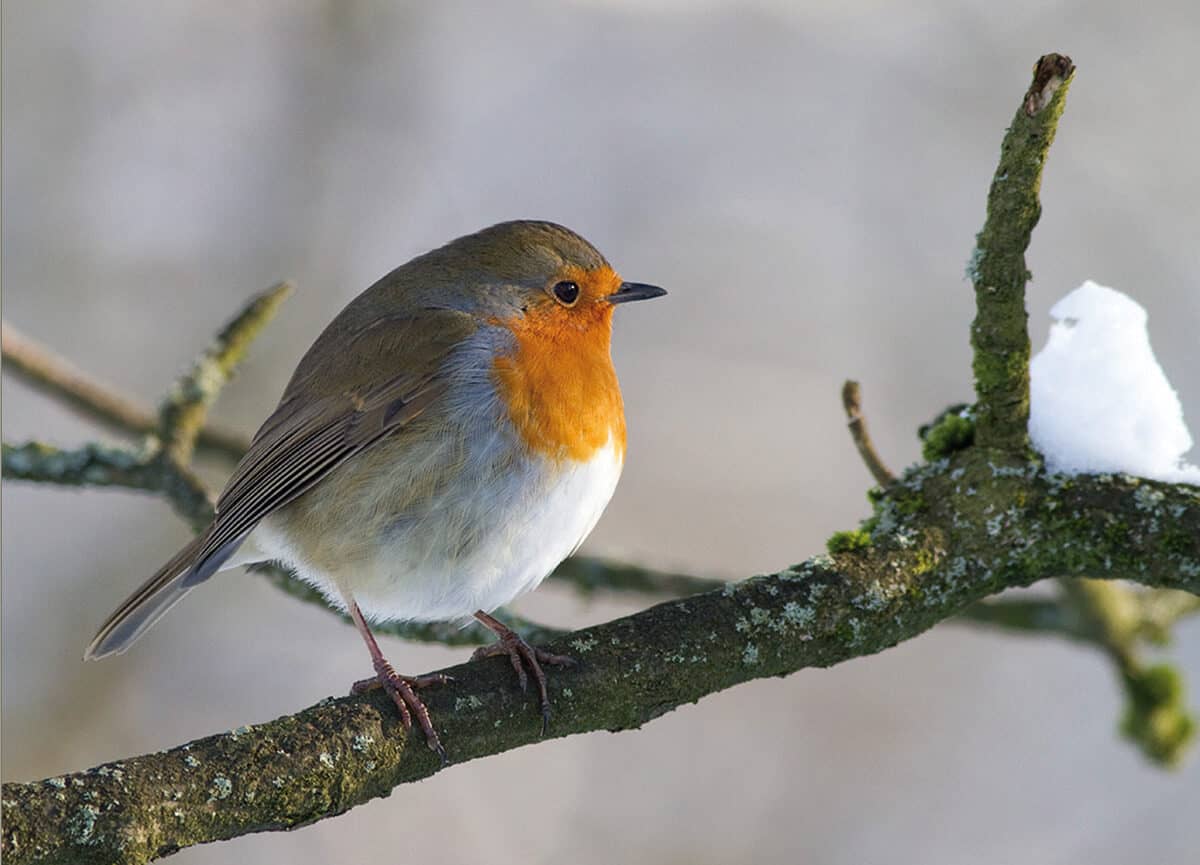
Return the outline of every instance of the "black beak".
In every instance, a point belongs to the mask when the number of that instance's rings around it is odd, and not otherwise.
[[[613,304],[657,298],[668,294],[664,289],[653,285],[638,283],[624,282],[616,292],[607,296],[608,301]]]

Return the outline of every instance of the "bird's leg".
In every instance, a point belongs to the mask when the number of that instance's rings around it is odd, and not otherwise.
[[[383,655],[357,604],[351,597],[347,596],[346,601],[353,622],[367,645],[376,673],[375,677],[359,681],[352,686],[351,693],[357,693],[381,686],[391,698],[398,710],[405,730],[410,731],[414,714],[425,736],[427,746],[439,756],[444,764],[448,761],[447,755],[432,724],[428,709],[416,693],[416,689],[433,684],[441,684],[451,681],[450,677],[441,674],[421,677],[409,677],[398,674]]]
[[[499,637],[498,642],[477,649],[473,655],[472,660],[502,655],[508,657],[517,675],[521,690],[525,691],[528,685],[527,666],[538,684],[543,722],[542,733],[546,732],[550,716],[550,704],[547,692],[546,677],[541,665],[545,663],[561,667],[572,666],[577,662],[569,656],[552,654],[529,644],[514,631],[492,616],[482,611],[477,611],[473,617]]]

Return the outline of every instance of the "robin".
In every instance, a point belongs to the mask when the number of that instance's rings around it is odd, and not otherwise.
[[[548,222],[514,220],[465,236],[400,266],[358,296],[328,325],[301,360],[275,410],[262,426],[218,499],[213,522],[110,615],[87,649],[85,659],[123,652],[188,592],[220,570],[255,562],[279,561],[352,618],[370,653],[376,676],[355,684],[355,691],[382,686],[394,702],[407,730],[415,716],[432,750],[446,756],[418,690],[445,677],[403,677],[385,659],[367,622],[478,620],[499,638],[475,656],[508,656],[524,688],[529,669],[539,688],[544,721],[550,710],[542,664],[567,665],[571,660],[531,646],[489,612],[536,586],[588,536],[612,496],[623,465],[626,434],[622,399],[609,351],[614,307],[666,294],[656,286],[625,282],[591,244],[567,228]]]

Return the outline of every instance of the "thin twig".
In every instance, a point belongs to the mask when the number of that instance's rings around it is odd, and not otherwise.
[[[230,377],[252,341],[273,316],[282,302],[293,288],[290,282],[281,282],[255,297],[218,335],[212,346],[201,355],[190,372],[177,381],[160,408],[159,436],[168,457],[182,466],[189,463],[198,436],[204,423],[208,409]]]
[[[864,417],[861,410],[860,383],[848,379],[843,385],[842,394],[843,405],[848,419],[848,429],[863,461],[878,485],[885,489],[895,482],[895,475],[888,469],[879,456],[869,435]]]
[[[120,393],[113,387],[91,376],[48,348],[23,333],[5,320],[2,325],[3,369],[36,390],[61,402],[81,415],[114,432],[138,435],[150,434],[156,430],[159,420],[155,410],[137,400]],[[200,450],[217,453],[235,460],[243,454],[249,445],[249,439],[240,433],[215,425],[208,425],[201,430],[196,443]]]

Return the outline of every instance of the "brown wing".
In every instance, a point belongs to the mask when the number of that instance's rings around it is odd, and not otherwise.
[[[336,349],[336,357],[311,361],[312,349],[301,364],[275,412],[265,421],[217,502],[215,520],[206,535],[186,585],[193,585],[209,576],[263,517],[308,491],[336,466],[385,436],[395,432],[425,410],[442,392],[446,383],[440,372],[447,354],[476,329],[471,316],[448,310],[426,311],[420,318],[392,317],[375,320]],[[332,334],[324,334],[313,349],[319,347]],[[381,377],[380,370],[393,371]]]
[[[260,429],[218,501],[215,518],[208,531],[191,542],[136,591],[106,620],[84,654],[87,659],[124,651],[196,585],[214,574],[265,516],[309,490],[338,465],[388,435],[395,434],[437,400],[447,385],[442,373],[447,355],[477,328],[471,316],[447,310],[424,310],[419,317],[357,315],[364,311],[352,304],[320,337],[301,362],[278,407]],[[370,323],[356,327],[355,317]]]

